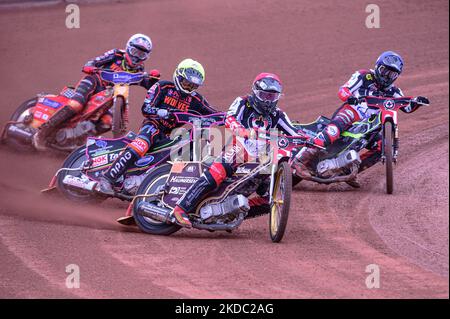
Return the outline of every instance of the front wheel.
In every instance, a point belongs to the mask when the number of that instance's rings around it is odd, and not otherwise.
[[[133,203],[133,215],[136,223],[143,232],[156,235],[169,235],[179,230],[181,227],[176,224],[168,224],[142,215],[137,212],[137,208],[140,202],[145,201],[156,205],[160,205],[160,196],[151,196],[153,197],[139,198]],[[136,194],[137,195],[145,195],[160,193],[164,188],[171,171],[171,165],[167,164],[159,167],[151,171],[141,184]]]
[[[113,111],[113,118],[112,133],[114,138],[119,138],[123,136],[127,133],[126,120],[125,121],[126,113],[126,107],[127,107],[125,99],[121,96],[117,96],[114,103],[112,113]]]
[[[385,157],[386,175],[386,190],[387,194],[393,194],[393,165],[393,127],[391,122],[386,122],[384,125],[384,153]]]
[[[72,201],[80,203],[100,203],[106,199],[106,197],[91,193],[86,191],[78,190],[71,188],[67,186],[62,182],[67,175],[71,175],[79,178],[82,174],[81,168],[83,165],[86,160],[86,147],[82,146],[75,150],[67,157],[62,166],[62,168],[76,169],[80,168],[79,170],[62,170],[58,173],[57,180],[57,187],[61,194],[66,198]]]
[[[280,242],[284,235],[286,229],[289,213],[292,188],[292,176],[291,169],[287,162],[281,162],[275,176],[273,196],[273,203],[272,203],[269,223],[270,235],[272,242]]]

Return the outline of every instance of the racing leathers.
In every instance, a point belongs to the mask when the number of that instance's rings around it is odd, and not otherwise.
[[[87,75],[82,78],[75,87],[75,91],[73,96],[66,105],[53,115],[47,122],[43,124],[38,132],[35,140],[37,148],[45,148],[45,139],[55,131],[56,131],[61,124],[83,111],[84,108],[92,95],[93,95],[106,89],[106,83],[101,79],[99,74],[95,73],[95,69],[102,69],[114,71],[124,71],[132,73],[140,72],[144,72],[144,68],[143,63],[132,68],[127,64],[125,56],[125,51],[117,49],[113,49],[94,59],[87,62],[84,66],[82,70]],[[95,134],[100,134],[110,130],[112,123],[112,116],[109,111],[101,117],[95,124]],[[139,84],[148,90],[153,84],[159,80],[160,75],[158,70],[152,70]]]
[[[238,166],[245,160],[256,157],[244,145],[238,146],[240,143],[233,140],[234,145],[231,147],[225,147],[222,153],[210,167],[209,169],[205,171],[196,183],[192,185],[180,200],[174,210],[174,215],[180,225],[187,227],[192,227],[188,215],[194,211],[201,200],[205,198],[208,194],[221,185],[226,178],[232,176],[235,172]],[[284,134],[291,136],[297,135],[297,129],[293,126],[286,113],[277,108],[274,112],[266,115],[262,115],[255,110],[251,105],[251,96],[237,97],[230,107],[226,117],[225,127],[232,130],[235,135],[239,137],[249,137],[251,130],[268,132],[273,129],[278,129]],[[256,197],[249,203],[252,205],[260,205],[268,203],[266,199]]]
[[[183,93],[177,90],[173,82],[167,81],[159,81],[152,86],[148,91],[142,109],[142,113],[145,118],[141,128],[137,137],[131,142],[127,146],[112,164],[109,170],[105,172],[103,176],[106,180],[101,181],[100,189],[104,193],[112,193],[112,185],[123,175],[130,165],[147,153],[157,141],[168,138],[172,130],[178,127],[182,126],[170,112],[184,112],[193,113],[199,115],[208,115],[218,113],[207,101],[202,95],[195,91],[190,94]]]
[[[359,103],[358,98],[366,96],[376,96],[397,98],[403,96],[401,89],[393,85],[380,89],[377,85],[374,79],[374,70],[359,70],[353,74],[351,78],[339,89],[338,94],[339,98],[345,103],[336,110],[332,117],[331,121],[314,140],[314,144],[326,147],[336,141],[342,133],[351,127],[353,123],[368,117],[375,113],[379,112],[379,110],[370,108]],[[359,170],[362,171],[376,164],[381,159],[381,135],[373,144],[368,146],[368,151],[361,155],[362,162]],[[318,148],[304,148],[298,155],[299,161],[309,169],[312,169],[312,162],[318,152]],[[400,109],[406,113],[412,113],[418,109],[419,105],[415,103],[414,103]]]

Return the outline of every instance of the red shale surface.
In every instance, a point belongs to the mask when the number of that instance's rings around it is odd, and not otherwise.
[[[112,199],[99,206],[78,205],[59,198],[48,198],[40,194],[64,159],[48,154],[21,154],[0,146],[0,298],[104,298],[448,298],[449,224],[448,128],[449,108],[448,1],[376,1],[381,10],[381,29],[365,28],[365,1],[340,1],[196,0],[186,1],[156,0],[108,5],[81,5],[81,29],[65,28],[66,13],[62,5],[45,8],[0,11],[1,92],[0,123],[5,123],[18,104],[39,92],[56,92],[66,84],[75,84],[81,76],[80,68],[88,59],[114,47],[122,47],[131,34],[141,32],[150,34],[155,48],[146,69],[160,68],[163,78],[170,79],[177,63],[187,56],[199,60],[206,68],[206,84],[200,91],[219,109],[226,110],[236,96],[247,93],[254,75],[263,71],[279,73],[285,85],[285,95],[280,104],[293,119],[308,123],[321,114],[330,116],[338,105],[337,90],[356,69],[372,67],[379,52],[395,49],[405,57],[406,67],[398,83],[407,95],[426,95],[433,104],[412,114],[400,114],[400,159],[395,171],[395,195],[387,196],[384,191],[384,172],[381,163],[360,175],[361,189],[355,190],[344,184],[327,186],[304,182],[294,189],[287,232],[281,244],[272,244],[268,235],[268,217],[248,221],[232,234],[182,230],[169,237],[150,236],[117,224],[114,219],[124,214],[127,204]],[[141,121],[140,108],[145,92],[142,88],[133,88],[131,94],[131,128],[137,130]],[[78,264],[81,272],[81,289],[68,289],[65,285],[67,264]],[[381,270],[380,289],[368,289],[365,283],[368,264],[377,264]]]

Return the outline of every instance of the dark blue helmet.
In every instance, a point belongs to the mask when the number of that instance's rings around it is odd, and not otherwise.
[[[377,84],[380,88],[384,88],[388,87],[393,84],[402,72],[404,63],[402,57],[398,54],[392,51],[386,51],[380,55],[376,62],[375,69],[375,80]]]

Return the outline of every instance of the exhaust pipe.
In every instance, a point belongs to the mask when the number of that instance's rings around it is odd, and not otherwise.
[[[32,142],[32,137],[34,134],[17,127],[18,126],[12,125],[11,124],[7,130],[7,135],[10,137],[21,140],[25,142],[30,143]]]
[[[160,207],[150,203],[146,202],[139,202],[137,209],[137,214],[154,219],[162,222],[169,223],[175,223],[175,218],[171,214],[171,210],[167,208]],[[240,226],[243,221],[245,217],[245,214],[240,214],[236,220],[231,223],[225,224],[210,224],[194,223],[192,224],[193,228],[202,230],[215,231],[230,231]]]
[[[340,182],[346,182],[352,180],[357,176],[358,170],[357,166],[354,165],[351,169],[351,173],[347,175],[327,178],[322,178],[314,176],[307,175],[301,174],[296,174],[300,177],[305,180],[313,181],[319,183],[324,184],[328,184]]]
[[[171,210],[167,208],[162,207],[143,201],[138,204],[137,211],[140,215],[154,219],[158,221],[164,222],[167,223],[174,223],[175,221],[174,217],[171,216]]]
[[[78,177],[77,177],[70,175],[66,175],[63,180],[63,184],[73,188],[79,189],[91,192],[93,192],[98,182],[94,181],[84,180]]]

